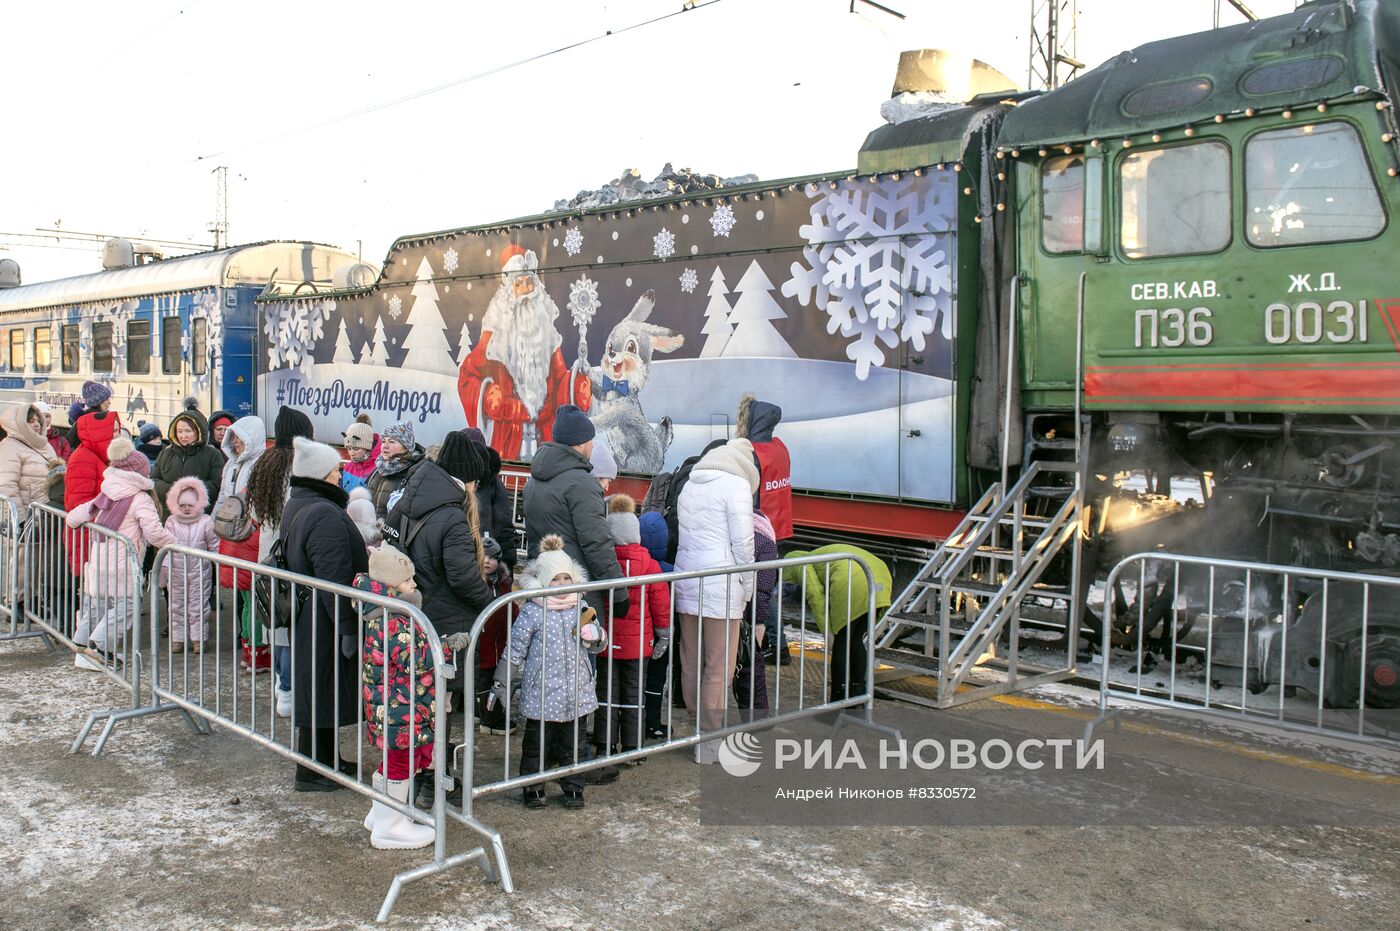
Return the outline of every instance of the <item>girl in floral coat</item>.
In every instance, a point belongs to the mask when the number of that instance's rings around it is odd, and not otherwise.
[[[431,768],[433,762],[435,707],[434,667],[428,640],[421,628],[415,629],[408,614],[364,602],[361,612],[364,623],[362,692],[367,732],[371,744],[381,751],[383,762],[374,775],[373,786],[401,803],[410,804],[414,774]],[[387,544],[368,550],[369,572],[357,574],[352,585],[359,590],[399,599],[415,607],[421,607],[421,595],[416,591],[413,563],[404,553]],[[434,842],[434,829],[417,823],[391,807],[375,802],[364,826],[372,831],[371,844],[377,849],[405,849],[422,847]]]

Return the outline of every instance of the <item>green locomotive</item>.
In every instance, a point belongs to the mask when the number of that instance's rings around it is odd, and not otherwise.
[[[1400,142],[1391,93],[1400,74],[1400,7],[1377,0],[1318,0],[1281,17],[1148,44],[1122,54],[1057,90],[1040,95],[987,95],[956,111],[875,131],[862,151],[862,172],[877,173],[959,159],[964,170],[962,220],[981,242],[981,314],[968,441],[968,462],[989,471],[1082,454],[1085,579],[1102,576],[1126,553],[1154,550],[1395,575],[1400,563],[1400,286],[1394,279],[1400,232],[1389,223],[1400,204]],[[1340,620],[1323,633],[1345,659],[1329,674],[1326,701],[1353,707],[1364,655],[1368,705],[1400,707],[1400,606],[1377,591],[1366,650],[1357,649],[1360,625]],[[1149,622],[1165,622],[1179,592],[1164,586],[1134,597],[1155,599]],[[1251,670],[1254,689],[1279,681],[1276,669]],[[1076,411],[1082,412],[1082,445],[1076,443]]]

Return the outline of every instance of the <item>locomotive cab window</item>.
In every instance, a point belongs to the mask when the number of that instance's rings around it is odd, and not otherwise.
[[[63,325],[61,329],[61,368],[64,373],[77,373],[80,369],[79,357],[80,329],[78,325]]]
[[[36,372],[49,372],[51,368],[51,327],[36,327],[33,333],[33,364]]]
[[[161,339],[162,373],[166,375],[179,375],[181,371],[182,359],[182,331],[179,316],[171,316],[161,319]]]
[[[151,369],[151,323],[147,320],[132,320],[126,325],[127,347],[127,361],[126,366],[128,374],[149,374]]]
[[[113,324],[110,322],[92,323],[92,372],[110,373],[113,369]]]
[[[12,372],[22,372],[25,367],[25,345],[27,337],[26,331],[22,329],[12,329],[9,333],[9,367]]]
[[[1218,252],[1228,246],[1231,236],[1230,154],[1227,145],[1217,142],[1203,142],[1153,150],[1135,150],[1121,158],[1119,169],[1121,212],[1120,239],[1124,253],[1130,258],[1145,258]]]
[[[1084,248],[1085,161],[1082,155],[1072,155],[1046,159],[1041,167],[1042,207],[1042,239],[1047,252],[1059,254],[1083,252]]]
[[[195,318],[191,324],[191,350],[190,354],[191,372],[195,375],[202,375],[207,372],[208,362],[207,334],[208,330],[208,322],[206,318]]]
[[[1357,132],[1347,123],[1337,122],[1293,127],[1258,133],[1248,141],[1245,151],[1247,238],[1252,245],[1270,247],[1369,239],[1382,231],[1387,220]]]

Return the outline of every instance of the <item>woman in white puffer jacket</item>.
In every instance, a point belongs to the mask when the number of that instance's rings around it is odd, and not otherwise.
[[[749,440],[736,438],[706,454],[695,466],[678,499],[679,544],[675,566],[679,572],[752,564],[754,556],[753,498],[760,479]],[[739,643],[740,620],[754,592],[754,576],[751,572],[677,581],[672,588],[676,611],[679,616],[679,645],[683,692],[687,708],[697,714],[700,732],[723,728],[728,686],[733,677]],[[713,741],[696,746],[696,762],[714,763],[718,749]],[[699,693],[697,697],[697,670],[699,674]]]

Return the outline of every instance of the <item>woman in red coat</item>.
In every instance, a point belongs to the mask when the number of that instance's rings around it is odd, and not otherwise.
[[[598,659],[596,686],[600,713],[594,724],[594,744],[599,755],[638,748],[644,738],[639,711],[642,697],[642,683],[647,659],[656,659],[665,654],[671,635],[670,587],[662,581],[630,589],[627,614],[613,617],[609,633],[610,649]],[[660,566],[641,543],[641,533],[634,500],[624,493],[609,498],[607,520],[619,566],[626,578],[660,574]],[[594,780],[606,781],[609,775],[616,779],[616,768],[597,770]]]
[[[121,427],[119,416],[113,411],[95,411],[81,416],[74,426],[79,440],[78,447],[69,458],[64,487],[64,510],[70,511],[96,498],[100,491],[104,473],[108,465],[108,446]],[[86,562],[87,548],[86,534],[79,529],[69,532],[68,553],[70,566],[75,575],[81,575]]]

